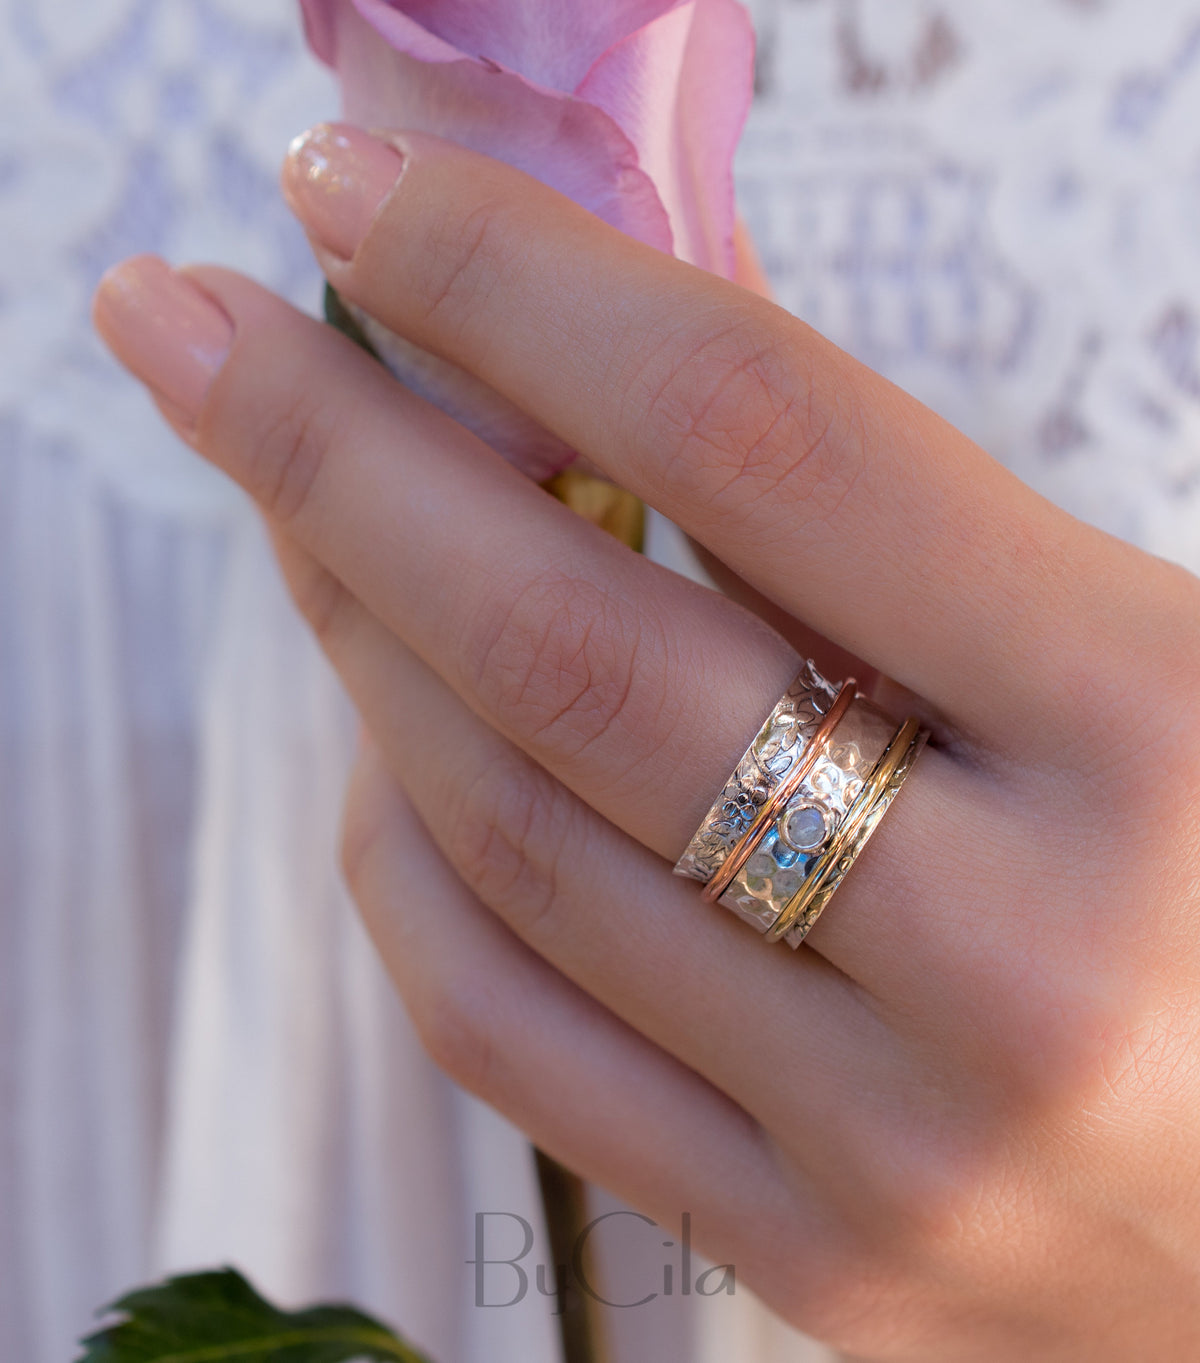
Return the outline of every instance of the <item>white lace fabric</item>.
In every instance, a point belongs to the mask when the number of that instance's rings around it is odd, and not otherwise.
[[[471,1211],[533,1211],[535,1192],[524,1142],[429,1068],[346,901],[335,871],[337,808],[354,723],[343,696],[288,606],[255,519],[237,494],[166,433],[146,398],[104,354],[88,328],[87,299],[103,267],[138,250],[234,264],[309,307],[320,287],[305,241],[276,194],[276,168],[288,136],[337,107],[331,79],[304,53],[290,0],[8,0],[0,12],[0,895],[0,1358],[60,1363],[100,1302],[163,1271],[235,1261],[285,1302],[346,1295],[409,1329],[442,1363],[555,1358],[553,1324],[541,1299],[505,1312],[470,1305]],[[740,199],[784,304],[942,412],[1048,497],[1119,536],[1200,570],[1200,2],[1133,0],[760,0],[760,95],[738,164]],[[733,1301],[676,1303],[616,1322],[628,1358],[801,1360],[812,1348],[740,1292]]]
[[[1150,8],[1130,0],[973,0],[969,6],[892,0],[770,0],[759,7],[760,31],[770,36],[760,78],[766,89],[745,144],[739,179],[743,202],[782,302],[846,348],[928,402],[1053,501],[1113,533],[1200,571],[1200,138],[1200,7],[1188,0],[1159,0]]]

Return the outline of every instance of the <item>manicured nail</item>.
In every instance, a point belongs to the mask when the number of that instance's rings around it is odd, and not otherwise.
[[[310,235],[322,246],[345,261],[351,259],[382,204],[398,181],[406,162],[401,152],[359,128],[346,124],[320,124],[294,139],[289,148],[281,178],[284,195]]]
[[[229,351],[235,329],[226,314],[203,292],[157,257],[140,256],[113,267],[104,275],[93,302],[93,317],[98,332],[121,363],[187,421],[194,422],[210,384]]]

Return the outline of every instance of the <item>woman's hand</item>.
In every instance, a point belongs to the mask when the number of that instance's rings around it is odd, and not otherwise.
[[[406,163],[356,133],[350,163],[292,164],[287,183],[333,284],[397,332],[479,376],[677,523],[767,600],[821,661],[840,649],[889,677],[878,697],[927,719],[936,738],[802,950],[772,947],[670,869],[798,664],[795,649],[756,615],[637,556],[572,515],[337,334],[232,273],[135,260],[109,275],[98,298],[99,325],[188,440],[247,489],[269,519],[294,596],[347,684],[373,737],[353,781],[346,827],[345,871],[416,1024],[437,1062],[560,1158],[666,1223],[691,1210],[698,1242],[795,1324],[864,1359],[950,1361],[1193,1359],[1200,1343],[1200,582],[1056,510],[933,414],[766,301],[630,241],[520,173],[430,138],[405,137]]]

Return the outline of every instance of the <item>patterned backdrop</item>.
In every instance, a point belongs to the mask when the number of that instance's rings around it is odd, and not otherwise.
[[[290,613],[253,518],[218,478],[172,442],[140,391],[104,355],[87,326],[88,294],[109,262],[139,249],[235,264],[309,307],[319,286],[304,240],[275,191],[276,168],[288,137],[336,106],[331,81],[302,50],[291,0],[4,0],[0,7],[0,1017],[0,1358],[61,1363],[98,1302],[164,1268],[235,1258],[285,1299],[345,1293],[405,1324],[443,1360],[552,1360],[552,1334],[543,1315],[465,1310],[465,1215],[483,1197],[525,1207],[533,1195],[523,1143],[429,1071],[346,904],[334,869],[338,792],[351,723],[338,689]],[[759,96],[738,166],[742,205],[784,304],[943,412],[1050,498],[1115,533],[1200,571],[1200,4],[1192,0],[759,0]],[[808,1347],[742,1298],[721,1317],[643,1319],[640,1358],[796,1360]]]

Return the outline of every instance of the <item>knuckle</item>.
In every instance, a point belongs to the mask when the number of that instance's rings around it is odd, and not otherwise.
[[[418,1038],[433,1062],[463,1087],[486,1099],[493,1095],[501,1035],[508,1017],[500,992],[486,970],[460,965],[460,958],[442,955],[428,958],[419,974],[408,972],[403,988],[405,1005]],[[395,788],[385,787],[369,767],[358,767],[349,787],[343,815],[339,853],[343,877],[367,924],[378,926],[385,906],[381,901],[389,895],[406,892],[394,876],[394,858],[388,857],[393,826]]]
[[[519,590],[480,633],[479,651],[472,670],[477,693],[488,698],[499,726],[552,750],[559,756],[574,757],[612,731],[638,727],[632,710],[651,703],[652,678],[659,670],[645,665],[645,654],[656,642],[647,617],[636,608],[589,582],[569,577],[545,577]]]
[[[940,1277],[947,1265],[984,1266],[992,1245],[1019,1242],[1035,1206],[1035,1182],[1046,1168],[1039,1144],[1056,1105],[1048,1099],[1036,1104],[1017,1095],[1010,1086],[993,1081],[990,1055],[965,1085],[962,1059],[912,1070],[906,1080],[904,1101],[897,1103],[895,1094],[879,1095],[845,1134],[844,1157],[854,1173],[854,1204],[863,1214],[846,1218],[837,1274],[852,1289],[864,1267],[895,1276],[897,1286],[919,1274]],[[852,1309],[856,1294],[851,1291],[847,1306]]]
[[[1161,1106],[1164,1096],[1193,1090],[1197,1077],[1196,1038],[1190,998],[1164,998],[1160,995],[1138,1018],[1122,1019],[1104,1037],[1095,1081],[1083,1096],[1082,1106],[1095,1113],[1111,1114],[1123,1122],[1132,1113],[1150,1113]]]
[[[1019,1166],[1011,1163],[1003,1150],[1003,1141],[977,1134],[970,1140],[934,1140],[935,1159],[927,1155],[914,1159],[890,1189],[886,1201],[885,1230],[881,1231],[884,1249],[897,1260],[912,1259],[929,1264],[964,1263],[1003,1232],[1008,1235],[1019,1219],[1015,1213],[1021,1201]]]
[[[1060,998],[1050,999],[1051,987],[1025,994],[1024,1020],[989,1040],[969,1098],[964,1099],[961,1078],[947,1074],[926,1089],[926,1102],[888,1130],[886,1171],[873,1189],[876,1205],[886,1208],[876,1248],[894,1260],[926,1263],[936,1272],[950,1264],[975,1265],[980,1276],[990,1271],[994,1247],[1036,1258],[1041,1225],[1054,1195],[1050,1184],[1062,1173],[1054,1151],[1087,1143],[1109,1144],[1115,1132],[1123,1148],[1143,1151],[1151,1158],[1174,1092],[1195,1092],[1195,1027],[1180,989],[1178,999],[1165,998],[1162,983],[1143,981],[1136,994],[1128,985],[1065,980]]]
[[[1079,612],[1081,624],[1069,639],[1071,663],[1063,668],[1065,703],[1070,706],[1059,749],[1052,755],[1055,772],[1092,811],[1126,822],[1148,812],[1161,819],[1180,790],[1200,793],[1195,773],[1200,769],[1200,611],[1200,580],[1179,566],[1152,557],[1129,545],[1104,543],[1101,568],[1087,577],[1092,596]],[[1093,612],[1093,598],[1101,594],[1096,582],[1103,587],[1098,620]]]
[[[547,938],[554,930],[554,920],[563,900],[563,860],[568,844],[574,844],[574,856],[586,831],[575,827],[572,798],[564,788],[525,759],[504,756],[484,767],[464,786],[448,815],[446,849],[451,864],[475,893],[525,937]]]
[[[744,515],[754,508],[756,532],[761,530],[762,501],[782,492],[790,520],[799,508],[807,516],[831,514],[857,477],[865,444],[862,408],[850,383],[835,384],[815,370],[816,358],[791,328],[766,323],[750,312],[716,330],[704,329],[682,341],[674,335],[643,363],[630,392],[631,414],[663,453],[662,476],[671,485],[684,478],[696,491],[697,500],[726,515]]]
[[[1160,594],[1161,611],[1156,620],[1152,670],[1140,703],[1143,709],[1158,713],[1161,722],[1148,748],[1150,765],[1163,784],[1169,787],[1177,779],[1183,790],[1200,794],[1200,785],[1195,774],[1200,770],[1200,706],[1196,699],[1200,692],[1200,580],[1179,566],[1160,562],[1164,581]],[[1161,702],[1156,706],[1146,701],[1157,693]]]
[[[495,1086],[498,1055],[502,1052],[505,1013],[496,996],[494,987],[483,972],[450,969],[426,978],[405,997],[407,1010],[421,1045],[434,1064],[463,1088],[486,1100]]]
[[[336,576],[309,557],[304,563],[288,572],[287,583],[292,600],[310,628],[318,643],[327,649],[334,643],[354,599]]]
[[[503,201],[485,199],[468,214],[445,218],[430,232],[422,258],[423,275],[420,291],[424,318],[455,331],[479,314],[493,290],[519,268],[519,234],[510,230],[510,209]]]
[[[338,419],[322,396],[314,391],[303,391],[290,396],[262,417],[247,460],[245,478],[246,489],[273,520],[283,525],[296,520],[307,505],[332,443]]]
[[[1105,688],[1105,702],[1091,709],[1082,724],[1085,750],[1076,754],[1074,766],[1063,764],[1058,775],[1063,805],[1085,820],[1097,842],[1096,866],[1106,865],[1114,884],[1124,881],[1133,889],[1139,879],[1148,887],[1186,860],[1200,826],[1200,717],[1186,692],[1166,684],[1162,671],[1150,685],[1114,682]]]
[[[875,1163],[878,1170],[888,1166],[890,1172],[874,1174],[871,1220],[856,1227],[857,1242],[846,1256],[847,1271],[826,1302],[825,1326],[845,1348],[852,1344],[873,1356],[881,1341],[870,1339],[875,1330],[901,1328],[934,1304],[933,1286],[951,1279],[988,1281],[1000,1268],[999,1257],[1036,1251],[1038,1184],[1046,1175],[1030,1149],[1019,1149],[1019,1140],[1008,1132],[977,1132],[970,1137],[949,1140],[922,1132],[920,1153],[912,1148],[897,1160],[891,1150]]]
[[[1033,1011],[1033,1023],[1042,1037],[1037,1064],[1025,1063],[1023,1092],[1018,1088],[1016,1110],[1050,1122],[1063,1115],[1070,1121],[1085,1113],[1089,1122],[1136,1123],[1192,1085],[1188,1075],[1197,1073],[1192,976],[1178,977],[1178,954],[1169,941],[1150,942],[1137,929],[1129,934],[1119,951],[1108,945],[1075,967],[1080,979],[1058,972],[1062,985],[1054,1002],[1043,996]],[[1044,996],[1052,992],[1049,983],[1042,990]]]

